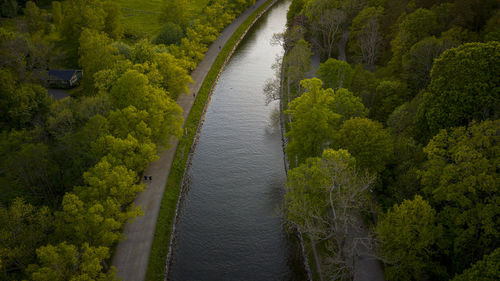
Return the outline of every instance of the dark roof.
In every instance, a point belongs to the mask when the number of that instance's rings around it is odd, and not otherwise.
[[[49,76],[52,80],[52,78],[57,78],[63,80],[70,80],[73,75],[80,70],[49,70]]]

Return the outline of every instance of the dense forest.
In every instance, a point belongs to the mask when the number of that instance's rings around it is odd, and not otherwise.
[[[352,280],[355,270],[357,257],[362,249],[371,248],[383,264],[386,280],[500,280],[500,145],[500,2],[495,0],[293,0],[289,11],[287,30],[281,37],[286,50],[282,71],[288,145],[286,151],[292,168],[288,174],[288,192],[285,199],[285,212],[290,225],[304,234],[307,249],[311,256],[311,268],[317,280]],[[314,67],[314,58],[320,61],[319,67]]]
[[[168,148],[170,138],[182,136],[182,111],[175,101],[179,95],[188,92],[189,75],[203,57],[210,43],[216,39],[221,30],[246,8],[254,4],[253,0],[226,0],[216,1],[190,0],[157,1],[160,5],[158,14],[144,14],[142,19],[154,17],[157,33],[140,30],[146,28],[123,16],[120,1],[81,0],[51,1],[25,1],[1,0],[0,6],[0,127],[0,280],[115,280],[116,270],[109,265],[113,246],[123,238],[121,232],[126,221],[141,214],[141,209],[133,205],[135,194],[145,188],[139,177],[149,163],[157,159],[159,151]],[[83,75],[80,86],[68,91],[70,96],[57,100],[47,93],[48,69],[83,69]]]

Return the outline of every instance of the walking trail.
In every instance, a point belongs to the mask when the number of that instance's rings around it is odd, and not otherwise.
[[[144,212],[143,216],[139,217],[132,222],[126,225],[123,233],[126,239],[118,244],[113,258],[112,265],[118,269],[118,276],[125,281],[141,281],[145,280],[146,272],[161,202],[164,191],[177,146],[179,140],[171,140],[171,145],[169,150],[160,153],[160,159],[152,164],[146,169],[144,175],[152,176],[152,180],[144,182],[148,187],[142,192],[138,194],[134,202],[136,206],[141,206]],[[224,46],[229,39],[236,30],[248,17],[252,12],[266,2],[266,0],[258,0],[255,4],[244,12],[228,26],[223,31],[217,39],[210,46],[203,59],[191,75],[194,81],[189,87],[190,93],[181,95],[176,102],[182,107],[184,120],[186,120],[194,101],[194,97],[198,92],[207,74],[220,51],[220,47]]]

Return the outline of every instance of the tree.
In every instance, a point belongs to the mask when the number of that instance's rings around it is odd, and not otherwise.
[[[453,12],[455,16],[455,22],[464,28],[472,30],[476,32],[480,31],[486,22],[490,17],[494,11],[500,7],[499,3],[495,0],[454,0],[454,8]]]
[[[455,44],[452,40],[445,38],[441,39],[437,39],[434,37],[427,37],[418,42],[411,47],[408,53],[403,56],[402,63],[402,67],[404,72],[403,76],[406,80],[411,94],[406,97],[407,101],[422,89],[426,88],[430,81],[430,73],[434,63],[434,60],[440,56],[445,50],[451,48]]]
[[[35,261],[36,255],[35,250],[46,242],[47,236],[51,231],[52,227],[52,217],[47,207],[37,208],[27,203],[21,198],[15,198],[8,208],[0,207],[0,220],[2,223],[0,226],[0,260],[2,260],[2,267],[0,267],[0,277],[8,279],[5,274],[15,272],[21,272],[25,270],[27,266]]]
[[[4,128],[26,128],[41,124],[47,116],[52,99],[48,96],[46,89],[39,85],[28,83],[23,83],[16,81],[12,72],[4,68],[0,68],[0,83],[2,86],[0,89],[0,122]]]
[[[6,172],[6,177],[9,181],[15,194],[29,198],[30,202],[34,202],[38,204],[45,204],[53,206],[57,201],[63,195],[65,191],[63,186],[57,184],[57,180],[59,173],[56,164],[51,158],[49,147],[45,144],[35,142],[24,134],[26,132],[17,132],[13,131],[9,135],[5,142],[1,152],[4,158],[1,169]],[[26,141],[20,143],[18,141]]]
[[[352,118],[357,117],[367,117],[368,111],[362,103],[361,98],[355,96],[353,93],[346,89],[340,88],[334,92],[333,96],[333,100],[330,105],[330,109],[335,113],[340,114],[342,117],[340,121],[343,122]]]
[[[163,89],[155,87],[149,84],[148,78],[144,75],[135,70],[128,70],[115,83],[110,92],[111,99],[117,108],[122,109],[131,105],[140,110],[146,110],[149,115],[146,123],[151,130],[151,140],[155,143],[168,147],[169,141],[171,136],[180,136],[182,133],[182,110],[175,102],[171,100]]]
[[[436,221],[436,211],[420,196],[417,194],[413,200],[405,200],[399,205],[395,205],[378,223],[376,229],[377,235],[381,243],[379,250],[381,256],[388,265],[386,268],[386,276],[388,280],[422,280],[428,278],[432,267],[432,261],[433,247],[440,235],[441,231]]]
[[[87,29],[85,29],[81,34],[79,51],[80,57],[79,61],[84,73],[82,84],[89,95],[95,94],[97,90],[95,86],[94,75],[101,70],[110,68],[120,59],[117,49],[111,45],[112,41],[105,33]]]
[[[136,184],[137,178],[136,172],[124,166],[112,166],[106,159],[102,159],[100,162],[83,174],[84,181],[85,185],[76,189],[76,191],[81,199],[86,202],[104,202],[109,198],[113,198],[119,203],[121,208],[124,208],[132,202],[135,198],[137,193],[142,191],[145,185],[141,184]]]
[[[63,19],[61,2],[57,1],[52,1],[52,19],[54,24],[56,28],[60,28]]]
[[[407,15],[398,27],[398,32],[395,38],[391,42],[393,56],[390,63],[396,72],[400,69],[402,57],[409,51],[412,45],[425,38],[434,35],[438,35],[439,27],[436,16],[432,11],[425,9],[418,9],[412,13]]]
[[[64,8],[64,12],[61,29],[61,34],[65,41],[69,49],[69,55],[71,59],[76,61],[81,35],[84,29],[88,29],[92,30],[101,31],[104,29],[106,15],[100,0],[70,0],[65,2]]]
[[[115,40],[119,40],[123,33],[123,28],[121,24],[121,15],[122,17],[120,6],[117,2],[103,2],[102,6],[105,13],[104,24],[104,32],[108,34],[109,37]]]
[[[500,41],[500,29],[497,27],[500,26],[500,10],[496,10],[498,11],[490,18],[485,26],[483,33],[484,35],[484,41]]]
[[[288,103],[290,103],[291,97],[291,93],[295,92],[295,96],[300,96],[300,81],[305,78],[305,74],[310,70],[310,58],[312,53],[309,45],[307,41],[300,39],[288,53],[284,60],[286,66],[287,76],[287,91]]]
[[[355,61],[361,62],[366,64],[371,68],[380,54],[380,49],[382,48],[383,40],[382,33],[379,23],[382,17],[384,10],[382,7],[365,7],[353,20],[350,29],[350,38],[348,47],[354,57]]]
[[[352,79],[354,72],[349,63],[341,60],[337,60],[333,58],[329,58],[328,60],[320,64],[316,74],[324,83],[324,87],[327,88],[337,89],[340,88],[349,88],[351,85]]]
[[[500,248],[496,248],[491,254],[484,256],[484,258],[471,266],[471,267],[460,274],[455,276],[451,281],[465,281],[469,280],[486,281],[493,281],[498,279],[498,266],[500,263]]]
[[[500,108],[500,64],[500,43],[493,41],[486,43],[471,43],[462,45],[456,48],[450,49],[443,53],[440,58],[435,61],[431,74],[431,81],[427,90],[424,95],[423,102],[420,106],[417,118],[423,138],[429,138],[434,135],[441,129],[468,124],[472,120],[485,120],[491,118],[495,120],[498,116],[498,108]]]
[[[370,117],[380,122],[385,123],[388,117],[394,110],[398,106],[402,104],[406,95],[406,85],[398,81],[381,81],[376,88],[374,99],[373,103],[370,110]]]
[[[121,227],[119,205],[110,204],[107,200],[114,201],[111,198],[101,202],[96,201],[84,202],[75,194],[71,193],[67,193],[62,200],[62,210],[55,213],[56,229],[56,234],[59,239],[67,241],[76,245],[87,243],[92,246],[105,246],[109,247],[121,239]]]
[[[160,32],[154,40],[155,45],[156,44],[164,44],[166,45],[175,44],[177,45],[181,43],[181,39],[185,36],[181,26],[175,23],[171,22],[166,22],[168,23],[165,23]]]
[[[34,281],[43,281],[47,280],[60,281],[73,280],[71,281],[82,280],[108,281],[115,280],[116,269],[114,267],[106,273],[103,272],[104,268],[102,264],[105,259],[109,258],[109,248],[103,247],[92,247],[85,243],[79,248],[73,245],[63,242],[55,246],[51,245],[43,246],[37,250],[37,255],[41,265],[34,265],[30,266],[31,278]]]
[[[305,163],[289,171],[287,179],[287,192],[285,196],[285,207],[287,220],[310,240],[316,266],[316,270],[322,281],[324,275],[328,274],[328,280],[352,280],[355,260],[372,242],[367,233],[363,229],[361,215],[366,209],[369,199],[368,191],[375,179],[371,174],[357,172],[355,160],[346,150],[337,150],[327,149],[323,153],[321,158],[308,158]],[[323,254],[316,250],[316,246],[321,246]]]
[[[2,16],[11,18],[16,16],[17,14],[18,7],[17,2],[16,0],[2,0],[0,3],[1,14]]]
[[[40,10],[36,4],[32,1],[27,1],[26,3],[26,7],[24,10],[24,14],[26,19],[29,32],[33,34],[41,30],[43,31],[44,24],[46,19],[42,18],[42,14]]]
[[[336,149],[340,148],[347,149],[355,158],[360,168],[369,170],[373,172],[378,173],[384,170],[387,163],[393,156],[393,140],[391,134],[378,122],[365,118],[357,117],[344,122],[341,129],[336,132],[331,147]]]
[[[188,84],[193,82],[192,78],[188,74],[187,70],[185,68],[181,67],[179,61],[175,57],[168,53],[161,53],[156,56],[155,61],[157,65],[158,70],[163,79],[162,85],[169,93],[171,98],[175,100],[182,94],[189,94]]]
[[[337,39],[337,35],[342,32],[343,26],[347,19],[347,15],[343,10],[335,8],[333,1],[322,0],[307,1],[304,9],[305,15],[309,18],[311,30],[313,36],[311,39],[314,45],[318,47],[327,58],[331,58],[334,45]]]
[[[332,133],[337,126],[341,116],[331,111],[329,107],[333,99],[333,89],[321,89],[322,81],[316,78],[310,79],[302,80],[301,85],[307,90],[303,95],[295,99],[289,104],[289,109],[284,112],[292,117],[292,121],[290,124],[291,130],[285,135],[291,139],[286,147],[286,151],[293,166],[304,162],[306,158],[319,156],[331,139]]]
[[[439,134],[432,138],[424,150],[427,155],[427,159],[419,173],[424,192],[439,212],[439,220],[444,225],[447,232],[447,243],[441,246],[451,252],[450,257],[452,264],[451,272],[457,273],[479,259],[498,244],[500,233],[498,229],[498,217],[500,213],[498,206],[500,195],[498,187],[499,172],[497,166],[500,156],[498,148],[500,120],[492,121],[487,120],[480,123],[471,123],[468,128],[462,127],[446,130],[441,130]]]

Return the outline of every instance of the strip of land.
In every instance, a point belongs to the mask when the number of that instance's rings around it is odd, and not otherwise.
[[[152,180],[145,181],[147,187],[143,192],[139,194],[134,202],[136,206],[141,206],[144,212],[144,215],[127,224],[124,229],[123,233],[126,239],[118,244],[113,258],[112,265],[118,269],[118,276],[125,281],[129,280],[138,281],[145,280],[146,272],[157,220],[162,198],[171,168],[178,142],[178,140],[171,140],[171,144],[170,149],[161,153],[159,160],[150,164],[143,175],[151,176]],[[195,97],[212,65],[219,53],[221,49],[240,25],[251,15],[253,11],[266,2],[266,0],[258,0],[255,4],[244,12],[229,25],[212,44],[206,53],[204,58],[191,75],[194,81],[190,86],[190,93],[186,95],[181,95],[176,102],[182,107],[184,120],[187,118],[194,102]]]

